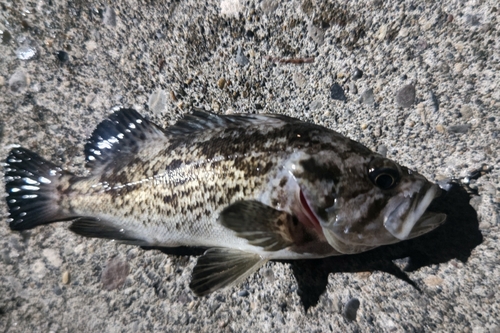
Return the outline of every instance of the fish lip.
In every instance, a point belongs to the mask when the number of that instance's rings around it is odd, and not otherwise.
[[[418,192],[414,193],[414,197],[407,198],[405,197],[399,197],[399,201],[396,206],[391,211],[384,220],[384,227],[395,237],[400,240],[404,240],[418,236],[435,228],[444,222],[445,218],[445,214],[427,212],[426,210],[434,199],[440,196],[442,190],[435,184],[429,183]]]

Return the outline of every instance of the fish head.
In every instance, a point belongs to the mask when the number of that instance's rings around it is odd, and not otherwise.
[[[321,174],[316,177],[304,177],[298,180],[299,186],[296,202],[299,208],[298,217],[308,225],[316,228],[318,233],[323,235],[331,246],[340,253],[345,254],[359,253],[380,246],[394,243],[416,237],[431,231],[443,223],[446,218],[445,214],[431,212],[427,210],[431,202],[442,193],[439,186],[430,182],[422,175],[377,154],[370,152],[364,155],[352,157],[341,167],[325,162],[321,155],[316,155],[315,166],[309,170],[315,170]]]

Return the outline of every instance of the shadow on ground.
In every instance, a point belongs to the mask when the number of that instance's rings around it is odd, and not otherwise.
[[[329,273],[379,271],[388,273],[407,282],[420,291],[415,282],[410,279],[406,273],[417,270],[422,267],[447,262],[452,259],[457,259],[465,263],[468,259],[473,249],[482,242],[483,238],[478,226],[477,213],[469,203],[470,195],[457,184],[453,184],[450,190],[444,195],[434,201],[429,209],[433,211],[447,213],[448,219],[443,225],[432,232],[417,238],[388,246],[384,246],[364,253],[354,255],[324,258],[326,259],[286,261],[290,263],[298,283],[301,300],[306,311],[312,306],[316,305],[320,296],[326,289]],[[392,261],[405,258],[409,261],[403,271]]]

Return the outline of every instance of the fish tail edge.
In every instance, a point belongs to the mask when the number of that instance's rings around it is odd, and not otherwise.
[[[58,202],[61,195],[58,189],[61,177],[71,175],[56,165],[47,161],[37,154],[27,149],[19,147],[11,150],[4,164],[4,172],[5,188],[7,195],[6,199],[9,215],[7,222],[11,230],[21,231],[34,228],[40,225],[71,219],[71,217],[60,208]]]

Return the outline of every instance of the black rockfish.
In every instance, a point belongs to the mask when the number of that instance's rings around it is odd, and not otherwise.
[[[198,111],[188,115],[171,127],[162,129],[131,109],[122,109],[100,123],[85,147],[86,160],[92,174],[87,177],[77,177],[26,149],[18,148],[11,150],[5,165],[6,198],[10,214],[8,225],[13,230],[22,230],[57,221],[72,220],[70,230],[83,236],[106,238],[137,245],[155,247],[175,247],[184,246],[209,248],[194,267],[191,289],[200,295],[240,282],[269,260],[315,258],[361,252],[421,235],[432,230],[443,222],[447,216],[425,211],[431,202],[441,191],[438,186],[426,180],[423,176],[373,152],[362,145],[326,128],[281,115],[257,115],[245,114],[224,116]]]

